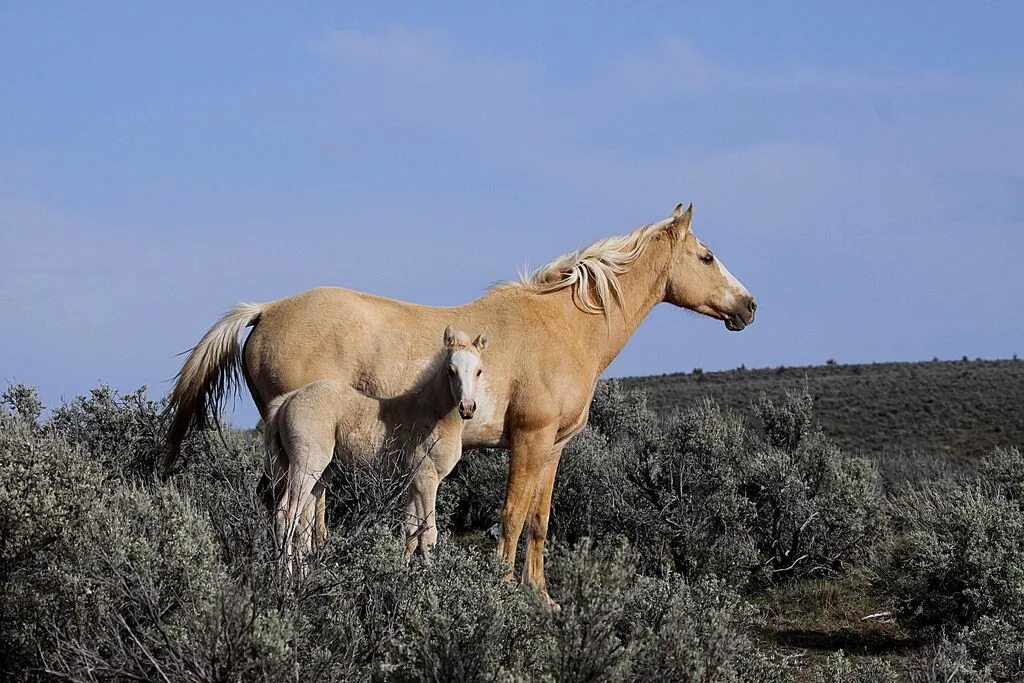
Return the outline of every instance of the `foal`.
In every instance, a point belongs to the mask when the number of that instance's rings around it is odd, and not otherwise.
[[[398,397],[383,399],[368,396],[342,382],[328,379],[317,381],[277,398],[269,404],[264,430],[266,474],[280,495],[275,503],[275,532],[279,550],[290,568],[296,533],[299,537],[299,556],[312,549],[313,523],[316,506],[322,503],[330,477],[329,466],[335,454],[348,459],[367,459],[384,449],[397,453],[404,461],[398,464],[415,468],[407,497],[404,530],[406,559],[419,547],[426,560],[437,538],[434,515],[437,484],[448,475],[461,456],[463,421],[474,417],[478,380],[483,371],[481,355],[488,342],[483,333],[471,341],[469,336],[448,326],[444,332],[441,363],[419,388]]]

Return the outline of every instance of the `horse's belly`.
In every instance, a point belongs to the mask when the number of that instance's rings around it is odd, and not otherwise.
[[[389,305],[382,309],[380,302],[367,302],[362,296],[342,290],[313,290],[276,303],[267,309],[247,340],[244,355],[244,372],[255,402],[262,413],[269,402],[278,396],[320,379],[336,379],[368,395],[380,398],[394,397],[411,390],[438,368],[442,323],[414,307]],[[509,401],[499,386],[487,387],[486,357],[485,370],[477,399],[477,413],[465,425],[463,441],[467,447],[504,447],[508,444],[503,423]],[[446,311],[444,320],[454,317]]]
[[[505,432],[505,415],[507,410],[508,400],[498,388],[489,384],[487,380],[488,375],[485,370],[478,384],[476,400],[477,406],[476,411],[472,419],[465,422],[463,434],[463,447],[507,447],[507,436]]]

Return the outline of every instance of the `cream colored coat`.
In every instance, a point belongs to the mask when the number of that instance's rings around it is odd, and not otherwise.
[[[464,329],[488,329],[494,341],[488,352],[488,371],[477,413],[463,434],[464,445],[511,448],[510,466],[497,551],[511,567],[515,564],[517,543],[524,526],[530,528],[522,579],[545,595],[543,552],[556,469],[564,444],[584,427],[596,380],[656,304],[666,301],[724,321],[727,328],[738,331],[753,322],[756,305],[751,295],[691,232],[692,205],[685,212],[680,205],[670,218],[559,258],[522,282],[499,286],[478,300],[451,309],[421,306],[338,288],[317,288],[272,303],[239,305],[208,331],[187,359],[170,399],[175,416],[170,435],[170,465],[189,427],[203,425],[210,410],[218,405],[240,368],[261,413],[274,398],[321,378],[332,378],[377,397],[405,393],[431,371],[423,360],[431,357],[439,331],[450,323]],[[237,337],[245,326],[254,326],[240,358]]]

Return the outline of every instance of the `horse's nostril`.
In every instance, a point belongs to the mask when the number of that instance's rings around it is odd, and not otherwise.
[[[751,299],[749,303],[749,309],[751,313],[752,313],[756,312],[757,308],[757,304],[755,300]]]

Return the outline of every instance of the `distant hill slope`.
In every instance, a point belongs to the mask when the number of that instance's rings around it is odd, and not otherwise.
[[[826,433],[847,451],[878,456],[897,451],[916,451],[943,454],[956,458],[974,458],[989,451],[994,445],[1024,446],[1024,360],[983,361],[978,360],[819,366],[679,374],[622,379],[626,386],[647,388],[650,405],[660,411],[669,411],[709,396],[723,406],[751,416],[751,403],[764,393],[771,397],[806,388],[815,399],[815,412]]]

